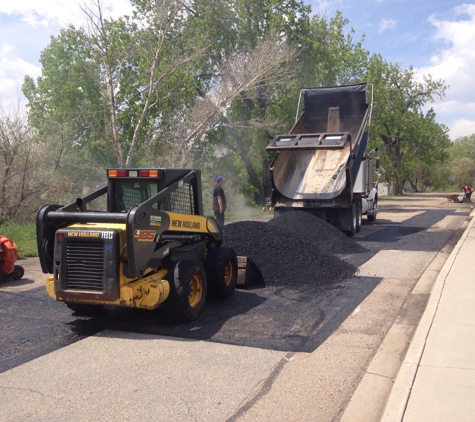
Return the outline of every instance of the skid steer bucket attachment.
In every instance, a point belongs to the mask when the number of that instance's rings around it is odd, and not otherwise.
[[[264,286],[265,284],[261,271],[257,265],[250,257],[239,256],[237,257],[238,263],[238,271],[237,288],[247,288],[253,285],[260,285]]]

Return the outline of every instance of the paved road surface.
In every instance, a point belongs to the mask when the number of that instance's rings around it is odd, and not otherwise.
[[[0,326],[3,335],[0,341],[0,406],[4,420],[63,420],[73,412],[73,420],[182,420],[186,421],[277,420],[377,420],[390,386],[388,382],[399,364],[425,306],[434,278],[462,232],[466,218],[471,210],[469,204],[452,204],[441,197],[426,197],[382,201],[377,223],[364,225],[356,240],[368,248],[370,252],[343,257],[360,268],[357,277],[317,292],[300,292],[279,288],[262,288],[237,292],[229,302],[209,302],[201,319],[189,325],[171,325],[160,312],[107,309],[91,317],[73,316],[66,307],[47,298],[43,286],[44,277],[35,258],[24,262],[26,273],[21,281],[5,283],[0,286]]]

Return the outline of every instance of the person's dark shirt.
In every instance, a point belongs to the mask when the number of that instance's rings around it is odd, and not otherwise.
[[[219,209],[218,196],[222,197],[223,213],[226,209],[226,199],[225,195],[224,190],[219,184],[216,184],[213,191],[213,211],[215,211],[219,212],[220,208]]]

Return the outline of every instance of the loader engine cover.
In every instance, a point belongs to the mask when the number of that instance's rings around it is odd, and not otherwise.
[[[112,230],[93,228],[67,228],[56,231],[54,250],[54,284],[56,295],[64,300],[73,299],[83,299],[109,301],[114,301],[120,298],[119,273],[119,258],[120,254],[119,245],[119,234],[117,230]]]

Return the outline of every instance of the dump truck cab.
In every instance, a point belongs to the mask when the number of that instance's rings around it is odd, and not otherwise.
[[[81,310],[99,305],[109,305],[153,309],[163,305],[171,317],[181,320],[194,320],[201,312],[208,293],[222,299],[229,298],[235,288],[237,276],[237,256],[231,248],[221,248],[222,232],[214,218],[203,216],[201,174],[197,169],[107,169],[107,185],[84,195],[67,205],[46,205],[39,210],[36,221],[39,256],[43,272],[51,274],[46,280],[46,291],[51,298],[65,302],[72,310]]]

